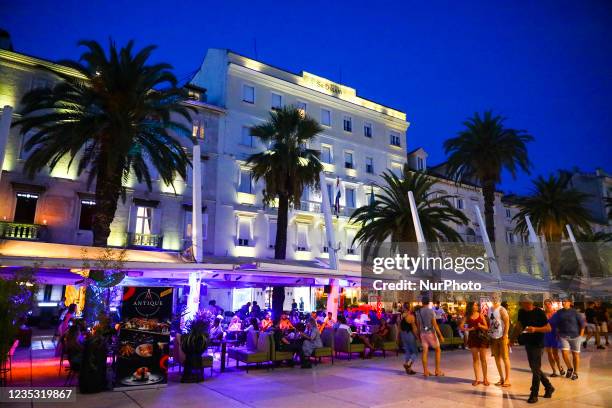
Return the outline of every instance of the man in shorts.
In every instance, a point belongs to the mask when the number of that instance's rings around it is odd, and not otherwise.
[[[509,356],[509,344],[508,337],[510,324],[509,323],[509,315],[505,308],[501,306],[499,293],[492,296],[492,306],[489,312],[489,334],[491,351],[495,361],[501,380],[494,385],[505,387],[509,387],[511,384],[509,379],[511,367]],[[502,371],[502,360],[504,365],[504,371]]]
[[[567,297],[562,299],[563,308],[556,312],[551,319],[551,323],[557,327],[557,331],[560,341],[563,358],[568,368],[566,374],[566,378],[570,378],[574,380],[578,379],[578,371],[580,360],[580,349],[581,345],[584,340],[584,331],[586,327],[586,323],[572,306],[571,300]],[[572,354],[572,362],[570,359],[570,350]]]
[[[440,368],[441,353],[440,342],[444,342],[444,339],[435,318],[435,312],[429,306],[429,299],[425,297],[422,301],[422,307],[415,313],[416,317],[418,332],[417,337],[420,338],[423,350],[422,356],[423,370],[423,374],[425,377],[429,377],[428,362],[428,351],[430,347],[435,350],[435,376],[442,376],[444,375]]]

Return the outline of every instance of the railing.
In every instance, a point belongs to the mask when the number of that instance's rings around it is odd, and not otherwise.
[[[315,201],[309,201],[303,200],[300,202],[300,206],[298,210],[308,212],[322,213],[321,202]],[[343,216],[350,217],[357,208],[341,206],[337,215],[335,212],[334,207],[333,201],[330,205],[331,209],[332,216],[338,215],[339,216]]]
[[[163,240],[163,235],[155,234],[130,233],[129,233],[128,234],[128,245],[131,246],[142,247],[161,248]]]
[[[43,225],[21,223],[9,222],[4,221],[0,223],[0,238],[5,239],[9,239],[30,240],[35,241],[43,239],[46,232],[47,226]]]

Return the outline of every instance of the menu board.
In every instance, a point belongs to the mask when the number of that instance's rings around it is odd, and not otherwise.
[[[167,385],[167,373],[169,353],[170,330],[170,322],[172,314],[173,294],[173,288],[165,287],[123,287],[121,311],[122,320],[119,335],[114,385],[116,390],[126,389],[159,387]]]

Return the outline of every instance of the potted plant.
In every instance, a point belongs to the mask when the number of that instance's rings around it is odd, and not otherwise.
[[[202,355],[206,350],[209,340],[209,330],[210,322],[204,313],[197,313],[194,318],[186,323],[185,332],[181,337],[180,342],[180,346],[185,356],[184,368],[181,382],[187,383],[190,382],[198,382],[202,380]]]

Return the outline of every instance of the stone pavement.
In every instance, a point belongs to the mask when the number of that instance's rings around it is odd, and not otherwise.
[[[177,372],[172,372],[169,385],[165,388],[122,392],[108,392],[92,395],[78,395],[75,406],[88,408],[107,407],[117,408],[158,407],[283,407],[332,407],[345,406],[368,407],[413,407],[426,406],[430,408],[452,406],[456,408],[479,407],[517,407],[530,406],[527,402],[531,378],[524,350],[515,346],[511,355],[513,366],[512,387],[502,389],[493,385],[486,387],[482,385],[475,387],[471,385],[473,373],[470,352],[465,350],[443,351],[443,366],[446,376],[425,378],[420,375],[421,365],[416,365],[419,372],[416,376],[407,376],[401,366],[402,356],[375,357],[367,360],[337,360],[333,366],[328,361],[310,370],[283,367],[272,370],[253,369],[247,374],[242,368],[237,371],[232,360],[228,370],[221,374],[216,370],[211,378],[207,369],[205,382],[198,384],[179,384]],[[535,406],[585,408],[612,406],[612,353],[608,350],[594,350],[590,345],[590,351],[582,353],[583,360],[579,380],[573,381],[563,378],[551,378],[556,391],[552,399],[541,399]],[[494,384],[498,379],[493,359],[489,358],[489,381]],[[37,407],[71,407],[70,403],[56,404],[33,404]],[[545,355],[542,364],[546,373],[550,369]],[[57,377],[57,362],[52,370]],[[21,404],[27,408],[31,404]],[[5,406],[21,406],[15,404]]]

